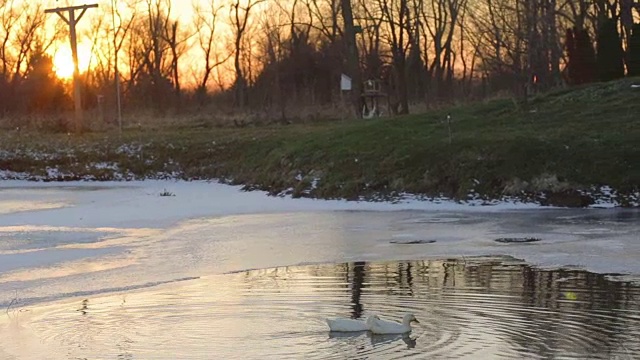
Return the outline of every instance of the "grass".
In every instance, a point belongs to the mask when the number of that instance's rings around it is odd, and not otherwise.
[[[175,195],[175,194],[165,189],[163,191],[159,193],[159,196],[162,197],[174,197]]]
[[[0,134],[0,168],[55,180],[87,178],[96,180],[146,178],[169,176],[187,179],[224,179],[277,194],[288,189],[293,195],[329,198],[392,197],[405,192],[466,200],[470,195],[491,199],[509,196],[567,206],[584,206],[594,201],[583,191],[606,185],[612,187],[622,196],[634,196],[640,189],[640,91],[629,88],[636,78],[598,84],[543,94],[534,98],[525,106],[510,99],[501,99],[402,117],[292,125],[275,125],[239,128],[206,128],[184,125],[150,129],[128,129],[121,135],[109,132],[88,133],[81,136],[11,131]],[[451,114],[451,143],[446,117]],[[58,169],[51,177],[46,167]]]

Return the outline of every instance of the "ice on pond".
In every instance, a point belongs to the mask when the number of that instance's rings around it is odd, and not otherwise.
[[[240,341],[246,358],[297,358],[392,357],[405,350],[407,357],[445,352],[465,357],[523,357],[584,356],[584,349],[596,349],[596,358],[618,344],[637,352],[639,345],[626,335],[638,337],[637,288],[633,284],[640,276],[640,211],[612,209],[530,209],[530,205],[510,204],[479,208],[444,202],[372,203],[267,197],[262,192],[242,192],[239,188],[214,183],[157,181],[121,183],[34,183],[0,182],[0,305],[11,309],[8,321],[0,323],[0,336],[9,340],[0,345],[0,359],[7,353],[18,359],[55,358],[108,356],[142,358],[205,358],[212,353],[231,356]],[[349,338],[329,337],[324,330],[324,317],[359,315],[375,311],[394,319],[408,308],[420,318],[431,319],[408,338],[355,337]],[[500,244],[495,239],[543,239],[529,244]],[[210,333],[222,334],[219,342],[210,340]],[[234,319],[232,312],[242,311],[241,319]],[[159,196],[165,190],[176,196]],[[17,328],[14,320],[28,326]],[[599,318],[594,323],[582,319]]]

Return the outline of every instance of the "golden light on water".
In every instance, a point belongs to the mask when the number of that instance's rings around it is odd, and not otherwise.
[[[25,211],[42,210],[61,208],[67,205],[65,202],[47,201],[38,201],[16,200],[8,200],[0,202],[0,215],[13,213]]]

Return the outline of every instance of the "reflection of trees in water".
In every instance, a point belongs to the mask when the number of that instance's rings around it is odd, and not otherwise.
[[[562,284],[564,291],[576,292],[579,301],[566,301],[558,303],[558,308],[567,308],[578,311],[597,311],[600,316],[584,317],[583,321],[584,327],[584,335],[598,340],[608,347],[615,346],[622,341],[620,336],[629,333],[634,325],[626,317],[620,316],[619,310],[636,310],[640,309],[638,294],[638,288],[629,283],[611,281],[602,275],[579,271],[568,272],[567,276],[570,280]],[[604,337],[602,335],[605,331],[612,335]],[[610,329],[615,329],[615,331],[606,331]],[[608,305],[603,308],[603,304]]]
[[[406,280],[405,285],[406,283],[406,288],[411,296],[413,296],[413,282],[412,267],[413,267],[411,262],[407,262],[405,267],[405,271],[404,272]],[[401,267],[399,264],[399,271],[401,274]]]
[[[419,326],[438,330],[429,335],[434,342],[447,338],[450,344],[468,340],[471,347],[478,345],[473,341],[486,337],[490,346],[492,339],[513,354],[528,354],[550,359],[561,354],[582,358],[594,354],[612,357],[624,346],[630,347],[630,351],[640,351],[640,325],[637,317],[640,312],[640,288],[629,283],[609,281],[605,276],[572,269],[548,270],[533,268],[514,258],[473,258],[444,260],[389,262],[364,262],[284,268],[277,270],[252,272],[248,288],[271,289],[288,292],[309,291],[310,296],[317,302],[316,291],[322,291],[321,308],[333,303],[325,301],[338,291],[338,303],[347,305],[352,318],[360,318],[370,312],[397,319],[404,311],[413,311],[426,324]],[[419,339],[416,350],[422,346]]]
[[[448,260],[442,262],[443,273],[442,284],[443,288],[456,288],[456,282],[457,274],[456,270],[459,266],[455,260]]]
[[[627,283],[609,281],[602,275],[576,270],[537,270],[527,266],[521,266],[522,287],[521,296],[522,302],[532,308],[552,309],[557,311],[544,312],[544,316],[535,312],[522,312],[521,317],[530,323],[536,324],[539,330],[549,334],[562,334],[563,336],[548,337],[544,343],[538,343],[536,353],[551,356],[554,349],[590,345],[594,353],[603,354],[620,342],[618,335],[631,325],[628,320],[618,314],[618,310],[638,310],[637,302],[634,306],[631,299],[638,297],[638,289]],[[514,340],[522,346],[532,347],[531,340],[524,336],[514,336]],[[512,280],[517,287],[518,276],[514,276]],[[617,329],[614,331],[607,331],[607,329]],[[567,322],[572,325],[567,328]],[[581,343],[576,342],[579,337]]]
[[[351,285],[351,301],[353,309],[352,312],[352,318],[359,318],[362,316],[363,308],[361,301],[362,292],[364,285],[365,274],[365,270],[366,262],[356,262],[353,264],[352,271],[353,273]]]
[[[396,298],[400,305],[402,296],[415,297],[416,304],[423,303],[425,307],[446,307],[447,302],[437,300],[451,292],[467,293],[483,295],[507,295],[492,299],[490,303],[481,304],[481,310],[468,319],[473,323],[475,316],[482,316],[503,329],[518,330],[505,332],[516,349],[524,349],[545,357],[553,357],[559,351],[590,352],[600,354],[606,354],[628,338],[628,334],[638,334],[638,322],[620,315],[620,310],[640,311],[640,291],[630,283],[609,281],[605,276],[578,270],[545,270],[533,268],[521,262],[494,259],[471,262],[455,260],[376,263],[359,262],[334,266],[335,271],[345,271],[351,297],[352,317],[359,318],[367,306],[367,295],[372,295],[371,301],[379,302],[383,295],[390,306]],[[379,303],[374,303],[370,310],[378,311]],[[516,323],[529,325],[522,328],[515,328]],[[455,301],[470,301],[457,297]]]
[[[543,342],[532,342],[528,334],[513,334],[512,340],[524,348],[536,347],[535,353],[545,356],[552,356],[557,348],[567,349],[575,346],[584,347],[591,346],[591,352],[602,354],[615,347],[619,340],[616,333],[630,325],[620,324],[626,320],[617,314],[615,309],[629,309],[638,310],[638,305],[632,306],[631,298],[638,299],[638,289],[627,283],[608,281],[604,275],[575,270],[540,270],[522,264],[506,267],[486,266],[485,271],[491,272],[494,279],[499,276],[503,277],[502,288],[506,285],[512,289],[519,289],[520,303],[532,309],[548,309],[557,311],[522,311],[518,314],[524,322],[536,325],[536,335],[547,334],[557,336],[546,336]],[[608,331],[604,329],[618,329],[615,331]],[[490,291],[496,289],[489,287]]]
[[[412,262],[405,262],[378,264],[368,264],[365,262],[357,262],[350,264],[337,265],[337,269],[345,269],[345,276],[351,296],[352,311],[351,318],[361,318],[364,310],[361,299],[363,291],[366,286],[366,279],[369,274],[373,273],[374,282],[383,281],[386,289],[392,288],[396,294],[413,296],[413,287],[415,272],[414,270],[415,266]],[[394,267],[396,271],[391,271]]]
[[[395,268],[395,271],[389,271],[389,274],[393,281],[387,281],[388,285],[391,285],[395,293],[400,295],[413,296],[413,268],[416,266],[411,262],[398,262],[393,266],[389,266],[389,270]]]

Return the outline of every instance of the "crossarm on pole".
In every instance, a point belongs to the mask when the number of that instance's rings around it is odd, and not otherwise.
[[[70,25],[70,23],[68,19],[63,15],[64,14],[60,12],[56,13],[69,25]]]

